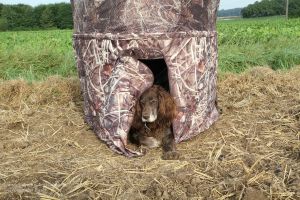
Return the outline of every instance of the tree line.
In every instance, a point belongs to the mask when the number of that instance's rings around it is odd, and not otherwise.
[[[38,6],[34,7],[27,5],[23,4],[11,5],[5,5],[0,3],[0,31],[13,30],[21,30],[44,29],[73,29],[72,13],[71,4],[69,3],[62,3],[43,5]],[[278,15],[285,15],[285,4],[286,0],[263,0],[259,2],[258,1],[242,9],[239,8],[226,10],[221,10],[218,12],[218,16],[237,16],[241,14],[244,18],[257,17],[269,16]],[[289,0],[289,17],[300,17],[300,0]]]
[[[244,18],[259,17],[272,16],[279,15],[283,15],[285,14],[286,4],[286,0],[263,0],[259,2],[257,1],[253,4],[251,4],[246,7],[242,9],[241,13]],[[300,17],[300,0],[289,0],[289,17]]]
[[[13,30],[22,30],[43,29],[50,29],[54,28],[63,29],[73,29],[72,12],[70,3],[58,3],[56,4],[42,5],[34,7],[25,4],[9,5],[0,4],[0,31]]]
[[[227,10],[222,9],[218,11],[218,17],[222,17],[237,16],[241,16],[241,12],[242,8],[235,8],[233,9],[225,9]]]
[[[21,30],[44,29],[52,29],[56,28],[61,29],[73,29],[71,3],[60,3],[54,4],[42,5],[35,7],[23,4],[11,5],[5,5],[0,3],[0,31],[13,30]],[[218,17],[231,16],[241,16],[241,8],[234,8],[236,9],[222,10],[218,10]]]

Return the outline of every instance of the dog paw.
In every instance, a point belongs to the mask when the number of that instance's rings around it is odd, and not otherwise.
[[[144,156],[148,151],[147,147],[141,146],[139,148],[139,152],[141,152]]]
[[[162,158],[164,160],[178,160],[180,157],[179,153],[178,153],[175,151],[167,151],[169,152],[164,152]]]

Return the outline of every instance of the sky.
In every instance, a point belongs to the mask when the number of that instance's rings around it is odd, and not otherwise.
[[[63,2],[71,2],[68,0],[0,0],[0,3],[5,4],[16,4],[20,3],[27,4],[32,6],[36,6],[42,4],[56,3]],[[253,3],[258,0],[221,0],[220,5],[220,9],[229,9],[233,8],[244,7],[248,5],[249,4]]]

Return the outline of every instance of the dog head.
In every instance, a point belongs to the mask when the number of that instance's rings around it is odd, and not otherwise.
[[[142,122],[153,122],[157,120],[163,121],[167,120],[170,121],[174,118],[176,117],[176,107],[174,99],[173,99],[169,93],[165,91],[162,87],[155,85],[154,85],[143,93],[140,98],[139,102],[137,104],[137,113],[140,115]]]

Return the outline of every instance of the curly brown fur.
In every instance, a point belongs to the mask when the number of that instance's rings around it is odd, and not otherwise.
[[[141,96],[136,105],[136,109],[134,119],[131,128],[129,137],[130,141],[138,145],[143,145],[147,146],[151,148],[161,146],[164,152],[163,159],[177,159],[178,157],[176,150],[173,132],[171,127],[172,121],[177,115],[176,106],[175,102],[171,95],[160,86],[154,85],[144,92]]]

